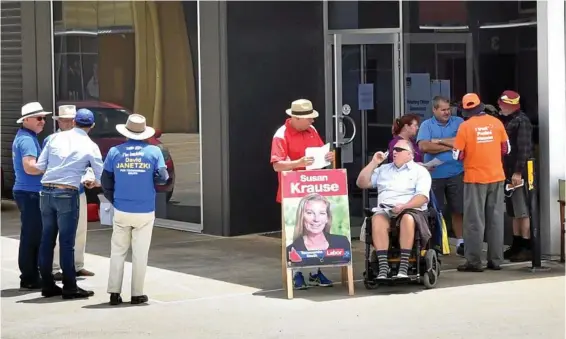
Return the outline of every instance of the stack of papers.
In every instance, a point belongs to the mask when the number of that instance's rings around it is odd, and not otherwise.
[[[321,169],[332,164],[324,159],[326,154],[330,152],[330,142],[321,147],[310,147],[306,148],[305,153],[305,157],[313,157],[314,161],[312,165],[306,167],[306,170]]]
[[[423,164],[423,166],[430,169],[430,168],[437,167],[444,163],[444,162],[438,159],[439,158],[435,158],[430,161],[426,163]]]

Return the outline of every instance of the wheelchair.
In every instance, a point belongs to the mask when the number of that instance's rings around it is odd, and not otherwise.
[[[437,249],[432,246],[436,222],[436,211],[429,201],[426,219],[430,230],[433,235],[429,240],[425,248],[421,248],[419,230],[415,230],[414,244],[409,260],[408,279],[398,279],[394,278],[397,274],[399,268],[401,252],[399,244],[400,229],[395,226],[395,219],[391,220],[389,232],[389,243],[388,256],[389,272],[386,280],[377,279],[379,268],[376,252],[373,248],[372,239],[372,221],[373,211],[367,207],[364,211],[365,213],[365,270],[363,279],[365,288],[371,290],[378,288],[381,285],[394,285],[398,283],[405,282],[423,284],[428,290],[436,287],[440,273],[441,263]]]

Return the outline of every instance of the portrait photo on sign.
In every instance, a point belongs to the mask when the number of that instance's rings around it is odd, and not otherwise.
[[[324,196],[318,193],[309,193],[302,197],[284,198],[284,220],[287,262],[289,267],[302,267],[347,264],[351,262],[351,243],[348,195]]]

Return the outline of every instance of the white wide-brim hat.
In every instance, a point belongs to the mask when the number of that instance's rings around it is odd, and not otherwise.
[[[151,137],[155,134],[155,129],[146,125],[146,118],[139,114],[131,114],[128,118],[126,124],[120,124],[116,125],[116,130],[121,134],[127,138],[135,140],[143,140],[147,139]]]
[[[312,102],[306,99],[300,99],[293,101],[290,108],[286,110],[287,115],[298,118],[317,118],[320,114],[315,110],[313,109]]]
[[[31,102],[26,104],[21,108],[21,118],[18,119],[16,123],[20,124],[21,123],[22,123],[24,119],[32,117],[36,117],[45,116],[51,114],[52,112],[45,112],[42,106],[39,102]]]
[[[51,117],[55,120],[59,120],[60,118],[65,119],[74,119],[76,116],[76,106],[74,105],[61,105],[58,110],[58,114]]]

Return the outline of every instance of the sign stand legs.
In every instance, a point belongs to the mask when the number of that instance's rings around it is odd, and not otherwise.
[[[345,287],[347,281],[348,293],[351,296],[355,295],[354,294],[354,284],[353,271],[353,267],[351,263],[350,265],[344,266],[341,267],[341,282],[343,287]]]

